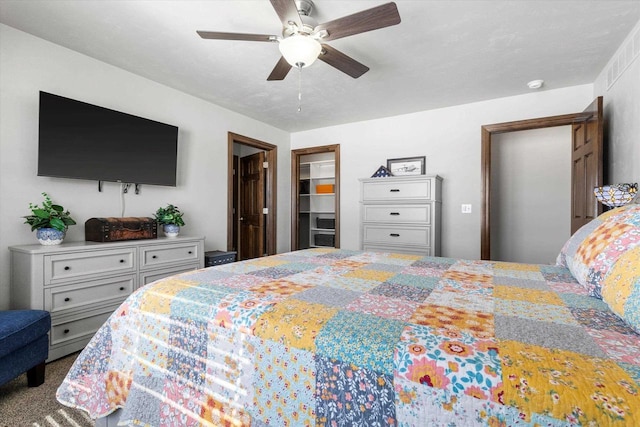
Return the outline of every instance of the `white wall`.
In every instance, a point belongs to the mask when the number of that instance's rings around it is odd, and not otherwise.
[[[609,168],[608,175],[605,179],[606,183],[640,182],[640,20],[602,71],[594,83],[595,95],[603,95],[605,119],[605,138],[608,142]],[[614,83],[608,88],[607,76],[611,71]],[[616,73],[620,76],[615,79]]]
[[[491,259],[503,261],[548,264],[553,264],[562,247],[571,234],[571,126],[556,127],[498,134],[493,136],[491,145],[492,157],[491,167],[492,171],[491,234]]]
[[[29,213],[28,203],[41,201],[40,193],[45,191],[58,203],[69,209],[79,225],[70,227],[66,237],[70,241],[84,240],[84,222],[91,217],[120,216],[120,196],[118,183],[106,183],[102,193],[97,192],[97,182],[37,177],[38,115],[38,97],[41,90],[174,125],[179,126],[178,187],[143,186],[141,195],[126,194],[126,216],[151,216],[156,208],[167,203],[177,204],[185,213],[185,234],[206,236],[205,246],[207,250],[226,249],[227,183],[227,131],[278,145],[278,251],[288,250],[290,238],[290,158],[289,133],[230,111],[75,52],[0,24],[0,219],[0,309],[9,308],[9,246],[36,243],[35,236],[21,218]]]
[[[386,159],[426,155],[426,173],[443,176],[442,255],[470,259],[480,258],[481,182],[481,170],[480,166],[481,150],[480,134],[481,125],[580,112],[593,100],[593,86],[589,84],[556,90],[552,90],[428,111],[295,133],[291,137],[291,149],[320,145],[341,144],[341,247],[348,249],[359,249],[361,245],[359,233],[359,205],[360,193],[359,178],[370,177],[380,165],[386,165]],[[460,211],[463,203],[472,203],[472,213],[463,215]]]

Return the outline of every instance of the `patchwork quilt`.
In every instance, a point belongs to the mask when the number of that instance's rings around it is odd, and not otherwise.
[[[450,259],[328,249],[312,249],[203,269],[163,279],[137,290],[114,313],[79,356],[57,393],[59,402],[86,410],[95,419],[122,407],[120,421],[127,425],[164,426],[220,425],[323,426],[640,426],[640,336],[609,310],[604,301],[590,297],[564,267]]]

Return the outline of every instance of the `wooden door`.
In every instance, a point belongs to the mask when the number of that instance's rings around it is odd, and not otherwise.
[[[603,98],[598,96],[584,111],[584,118],[572,124],[572,183],[571,196],[572,200],[571,209],[571,234],[575,233],[579,228],[592,220],[602,212],[602,205],[598,203],[593,192],[594,187],[603,185],[604,168],[603,161]]]
[[[240,159],[240,208],[239,229],[240,235],[238,253],[239,260],[261,257],[264,253],[264,161],[265,157],[264,152],[260,152],[253,155],[244,157]]]

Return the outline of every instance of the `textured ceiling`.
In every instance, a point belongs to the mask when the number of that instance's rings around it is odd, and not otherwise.
[[[524,1],[396,1],[402,21],[399,25],[332,41],[328,43],[372,69],[355,80],[320,61],[302,71],[302,112],[297,112],[298,73],[293,69],[284,81],[268,82],[267,78],[280,56],[276,43],[204,40],[196,35],[196,30],[225,31],[281,35],[281,25],[268,0],[166,1],[76,1],[59,0],[52,1],[0,0],[0,22],[237,112],[288,131],[297,131],[424,110],[530,92],[525,83],[534,79],[545,79],[543,90],[592,83],[640,18],[640,0]],[[386,1],[352,0],[316,0],[312,16],[321,23],[379,5]]]

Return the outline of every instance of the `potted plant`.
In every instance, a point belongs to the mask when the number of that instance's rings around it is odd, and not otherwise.
[[[183,214],[176,205],[168,204],[167,206],[158,208],[154,215],[157,222],[163,226],[164,234],[168,237],[174,237],[178,236],[180,230],[180,226],[184,226]]]
[[[43,192],[44,200],[41,207],[37,204],[28,203],[31,211],[31,215],[24,216],[25,220],[25,224],[29,224],[32,231],[36,230],[36,235],[39,242],[43,245],[56,245],[61,243],[65,236],[68,226],[76,224],[75,220],[70,216],[70,212],[65,210],[61,205],[54,204],[47,193]]]

